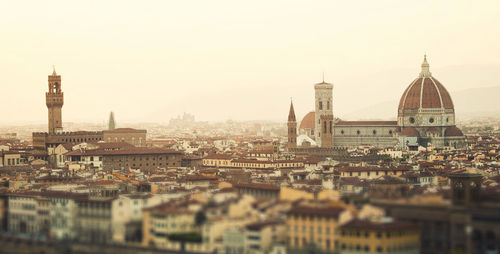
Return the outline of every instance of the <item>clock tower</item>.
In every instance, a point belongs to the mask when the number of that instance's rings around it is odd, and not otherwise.
[[[46,103],[48,110],[48,130],[49,134],[53,134],[57,133],[62,132],[62,107],[64,103],[64,95],[61,89],[61,76],[57,74],[54,67],[52,75],[48,75],[48,92],[46,92]]]

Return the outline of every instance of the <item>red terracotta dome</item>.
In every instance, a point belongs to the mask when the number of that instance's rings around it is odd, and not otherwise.
[[[400,134],[400,136],[413,137],[419,137],[419,132],[413,127],[407,127],[403,128]]]
[[[404,92],[400,100],[399,107],[399,111],[407,109],[428,109],[435,108],[454,109],[454,106],[451,97],[446,89],[438,80],[433,77],[429,71],[429,65],[425,57],[422,66],[422,71],[419,77],[412,82]]]
[[[300,124],[299,130],[300,129],[314,129],[315,127],[315,112],[310,112],[305,115]]]
[[[464,136],[463,132],[460,129],[455,126],[449,126],[451,127],[447,127],[444,134],[446,138],[447,137],[455,137]]]

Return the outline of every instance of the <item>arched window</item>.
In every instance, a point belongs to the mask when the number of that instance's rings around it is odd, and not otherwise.
[[[330,108],[330,101],[327,101],[327,110],[331,109]]]
[[[319,110],[322,110],[323,108],[323,106],[322,101],[319,101]]]

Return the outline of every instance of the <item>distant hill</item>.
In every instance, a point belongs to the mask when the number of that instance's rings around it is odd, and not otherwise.
[[[500,117],[500,87],[481,87],[462,90],[454,92],[450,91],[455,107],[457,118],[464,117],[482,116],[495,117]],[[398,100],[393,100],[380,103],[361,109],[343,115],[339,113],[339,117],[348,120],[369,120],[381,119],[388,120],[395,119],[397,115]]]

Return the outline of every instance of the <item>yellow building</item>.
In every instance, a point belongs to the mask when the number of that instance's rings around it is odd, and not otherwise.
[[[342,167],[338,169],[342,177],[357,177],[361,179],[374,179],[378,178],[382,176],[400,176],[407,172],[411,170],[409,167],[405,167],[401,166],[402,167]]]
[[[22,161],[21,154],[16,152],[10,151],[0,151],[0,165],[7,166],[14,166],[21,165],[22,163]]]
[[[221,154],[211,154],[213,155],[209,155],[203,158],[202,161],[203,166],[208,167],[230,167],[231,163],[232,157],[231,155]]]
[[[377,222],[373,221],[356,219],[340,227],[340,254],[378,253],[419,254],[420,232],[418,226],[407,222],[399,222],[390,220],[384,221],[383,220]]]
[[[340,198],[340,193],[336,190],[329,190],[325,189],[317,192],[305,189],[299,189],[281,186],[279,199],[282,200],[294,201],[302,199],[307,200],[325,200],[338,201]]]
[[[292,208],[287,215],[287,240],[289,249],[289,253],[303,253],[310,250],[315,250],[316,252],[333,253],[339,246],[339,225],[345,221],[350,219],[351,212],[340,206],[326,206],[300,205]]]
[[[173,201],[165,203],[149,208],[143,210],[143,231],[142,229],[143,237],[142,244],[146,246],[162,248],[178,248],[177,243],[169,241],[168,236],[177,233],[200,233],[200,228],[195,221],[196,214],[201,208],[201,204],[196,201]]]

